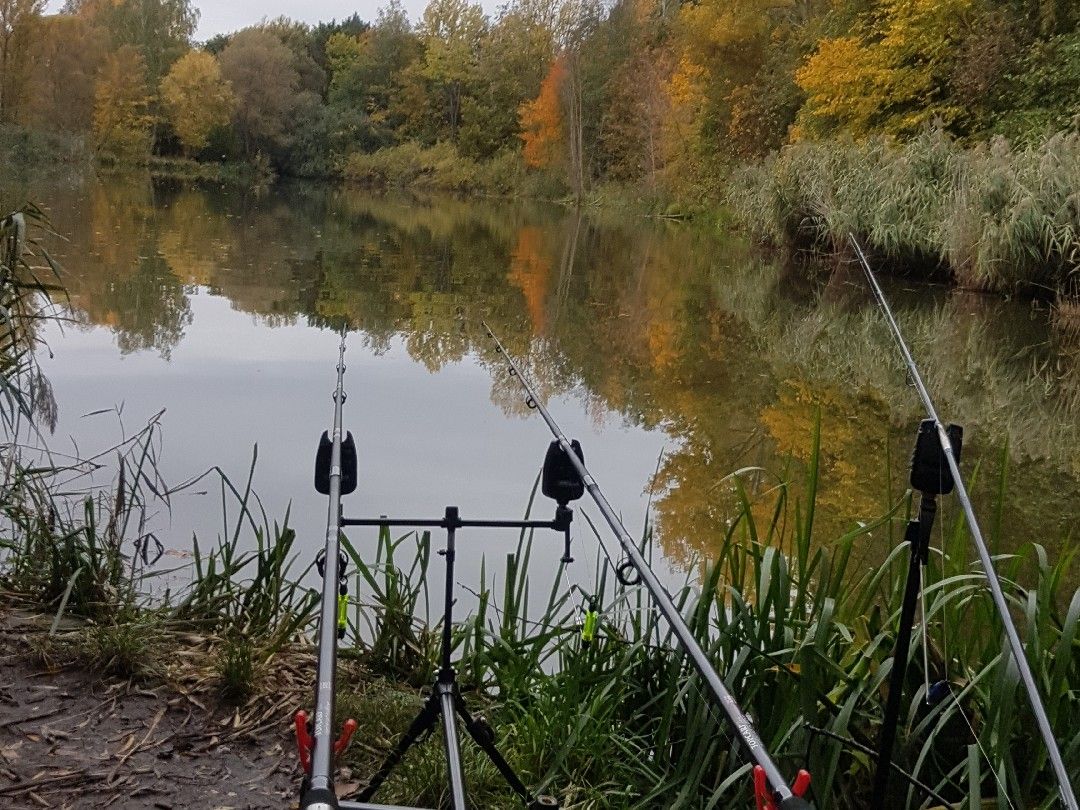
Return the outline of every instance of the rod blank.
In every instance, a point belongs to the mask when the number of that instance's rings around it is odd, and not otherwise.
[[[344,359],[346,332],[342,330],[337,367],[337,384],[333,397],[335,405],[331,436],[332,442],[329,483],[329,498],[324,570],[319,627],[319,650],[312,738],[313,742],[309,788],[304,795],[320,797],[310,801],[302,796],[302,807],[314,809],[329,806],[324,797],[333,795],[333,722],[335,701],[337,646],[337,606],[339,579],[339,543],[341,512],[341,486],[342,410],[345,397],[343,386],[345,367]]]

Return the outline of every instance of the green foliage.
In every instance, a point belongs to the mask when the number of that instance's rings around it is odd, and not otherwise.
[[[395,562],[395,553],[412,535],[393,540],[387,527],[381,527],[374,560],[370,563],[358,554],[354,546],[343,535],[342,544],[357,571],[357,589],[372,594],[374,618],[365,614],[368,625],[365,637],[369,639],[367,659],[377,672],[393,675],[417,687],[429,682],[434,674],[435,647],[439,635],[429,630],[418,618],[420,598],[422,594],[427,608],[427,573],[430,561],[431,545],[430,533],[426,532],[416,539],[415,547],[406,546],[413,559],[408,572],[400,570]],[[361,635],[359,627],[353,627],[358,639]]]
[[[257,447],[244,488],[239,490],[217,467],[211,472],[219,477],[223,519],[223,532],[214,548],[204,552],[197,539],[193,537],[194,575],[192,584],[176,602],[171,612],[172,620],[220,633],[260,639],[269,653],[290,641],[295,633],[309,622],[314,614],[318,595],[299,584],[312,565],[293,575],[295,560],[292,551],[296,536],[288,524],[288,512],[281,524],[269,521],[252,491],[252,480],[257,459]],[[236,514],[231,523],[229,515],[230,498],[235,501]],[[250,543],[241,543],[242,538],[254,541],[254,549],[244,550]]]
[[[394,142],[405,117],[402,112],[398,95],[401,90],[402,73],[419,55],[420,42],[400,5],[383,9],[375,26],[359,35],[336,33],[327,40],[325,50],[331,79],[327,102],[331,129],[330,148],[335,156],[346,155],[355,150],[373,151]]]
[[[542,9],[531,9],[522,4],[508,6],[486,33],[479,51],[475,82],[462,101],[462,123],[458,138],[458,146],[462,153],[477,160],[489,159],[512,144],[516,148],[519,131],[518,110],[523,103],[537,95],[544,75],[555,54],[554,34],[539,16]]]
[[[460,192],[480,192],[507,195],[531,192],[545,192],[537,196],[561,197],[565,195],[565,185],[556,180],[554,184],[545,173],[526,176],[520,155],[508,150],[481,164],[461,155],[453,145],[443,142],[425,149],[414,142],[406,142],[398,146],[384,148],[372,153],[354,153],[345,160],[342,170],[345,177],[355,182],[381,187],[408,187]]]
[[[29,130],[19,127],[0,127],[0,152],[8,156],[10,164],[9,171],[34,171],[65,170],[73,166],[90,166],[93,158],[92,145],[86,136],[63,132],[48,132]]]
[[[445,134],[451,142],[456,142],[461,121],[461,101],[469,85],[476,80],[481,46],[487,32],[488,22],[480,4],[471,4],[464,0],[430,0],[424,11],[420,31],[424,45],[424,53],[418,74],[428,81],[436,92],[444,96],[443,123],[447,129]]]
[[[74,645],[74,652],[84,665],[103,675],[129,679],[144,677],[161,673],[160,654],[163,638],[161,617],[152,611],[143,611],[126,615],[115,616],[101,623],[91,623]]]
[[[255,689],[257,672],[253,640],[245,635],[231,634],[225,638],[215,655],[215,669],[219,680],[221,693],[226,700],[237,703],[243,703]]]
[[[1080,86],[1080,28],[1070,33],[1033,43],[1017,65],[1017,72],[1012,75],[1003,96],[995,129],[1012,139],[1038,141],[1073,124],[1076,114],[1076,87]]]

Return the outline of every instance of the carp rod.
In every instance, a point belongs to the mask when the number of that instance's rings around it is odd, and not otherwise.
[[[346,721],[341,735],[335,742],[332,730],[335,705],[338,643],[344,568],[340,544],[342,512],[341,497],[356,487],[356,456],[351,434],[347,437],[348,447],[343,452],[342,413],[345,396],[344,387],[346,332],[343,328],[339,344],[336,387],[333,393],[334,413],[330,434],[324,433],[319,448],[319,454],[328,464],[326,477],[316,474],[316,490],[329,496],[327,527],[324,548],[320,554],[323,579],[319,624],[319,640],[314,715],[310,724],[305,711],[296,712],[295,723],[301,762],[305,775],[301,793],[301,807],[307,810],[331,810],[339,806],[333,782],[334,754],[343,751],[357,725],[354,720]],[[349,475],[343,475],[343,456],[351,454],[351,464],[347,465]]]
[[[734,729],[748,758],[754,763],[753,774],[759,806],[787,810],[809,810],[810,806],[802,797],[810,783],[810,774],[801,770],[793,786],[789,787],[748,717],[731,694],[684,620],[674,601],[653,571],[568,438],[538,396],[533,386],[488,324],[483,322],[484,329],[508,364],[510,376],[516,378],[524,390],[528,407],[538,411],[622,547],[628,562],[636,571],[677,638],[686,654]]]
[[[1027,659],[1022,642],[1010,614],[1008,604],[991,555],[982,533],[957,463],[958,454],[946,426],[942,423],[929,393],[886,297],[864,252],[854,235],[849,233],[849,238],[877,303],[889,325],[926,412],[933,424],[946,463],[982,566],[997,612],[1001,618],[1009,646],[1051,763],[1062,801],[1069,810],[1080,810],[1072,785]]]

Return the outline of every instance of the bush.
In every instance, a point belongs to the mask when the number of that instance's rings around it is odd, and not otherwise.
[[[6,169],[19,168],[45,169],[71,165],[82,166],[89,164],[91,157],[91,151],[86,138],[82,136],[63,132],[49,132],[23,129],[19,127],[5,126],[0,128],[0,154],[5,154]]]
[[[532,172],[525,169],[520,153],[515,150],[503,150],[489,160],[479,162],[462,155],[453,144],[444,141],[427,148],[411,141],[370,153],[354,152],[343,162],[342,173],[346,179],[376,187],[414,188],[458,192],[486,193],[503,196],[524,196],[545,199],[559,199],[566,196],[568,189],[564,178],[549,172]]]

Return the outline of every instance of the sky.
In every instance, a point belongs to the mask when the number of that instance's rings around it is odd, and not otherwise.
[[[203,41],[219,33],[228,33],[259,22],[264,18],[271,19],[284,15],[290,18],[312,24],[322,21],[345,18],[356,12],[365,20],[371,21],[375,19],[379,7],[385,4],[387,0],[203,0],[193,3],[200,11],[199,25],[196,34],[196,40]],[[418,20],[428,0],[403,0],[403,4],[414,21]],[[496,0],[480,0],[488,15],[493,13],[499,4]],[[51,11],[58,11],[63,5],[64,0],[50,0],[47,7]]]
[[[205,0],[195,3],[201,13],[196,39],[205,40],[217,34],[230,32],[256,23],[265,18],[272,19],[282,15],[308,23],[346,18],[357,12],[363,20],[375,20],[379,6],[386,4],[380,0]],[[404,0],[403,4],[414,21],[419,19],[427,0]]]

